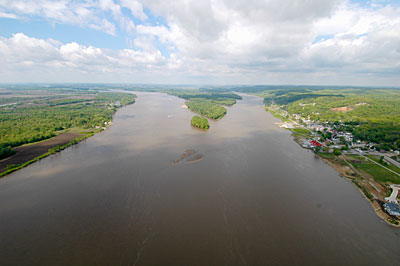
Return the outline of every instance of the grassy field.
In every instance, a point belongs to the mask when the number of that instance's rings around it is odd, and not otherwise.
[[[309,130],[302,128],[294,128],[289,130],[292,131],[292,135],[295,137],[297,137],[310,138],[311,136],[311,132]]]
[[[290,122],[291,120],[286,116],[284,112],[276,108],[270,106],[266,106],[265,109],[275,117],[283,121],[284,122]]]
[[[335,159],[336,157],[333,153],[321,152],[316,153],[321,157],[325,159]]]
[[[360,170],[369,174],[376,180],[384,183],[389,182],[397,184],[400,184],[400,177],[380,166],[358,155],[350,155],[349,157],[353,158],[352,159],[348,161],[358,170]]]
[[[392,164],[384,162],[384,163],[383,165],[380,161],[380,157],[375,155],[367,155],[365,156],[384,166],[390,169],[395,172],[399,173],[400,175],[400,168],[399,168],[396,166]]]

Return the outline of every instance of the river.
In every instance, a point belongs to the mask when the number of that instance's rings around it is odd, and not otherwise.
[[[262,98],[243,94],[244,99],[228,109],[227,115],[221,121],[210,121],[211,129],[207,132],[190,127],[190,121],[194,113],[182,107],[184,100],[161,93],[138,93],[137,103],[120,109],[116,114],[110,128],[78,144],[0,179],[0,265],[400,265],[400,230],[391,227],[380,220],[358,190],[312,153],[302,148],[291,139],[290,133],[276,125],[277,120],[263,109]],[[190,163],[183,161],[173,163],[188,148],[204,156],[202,160]]]

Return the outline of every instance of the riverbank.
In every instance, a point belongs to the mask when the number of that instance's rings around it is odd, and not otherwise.
[[[190,111],[180,108],[184,100],[159,93],[138,93],[138,102],[121,109],[115,114],[112,127],[88,140],[0,180],[0,229],[3,264],[33,265],[39,261],[44,265],[64,264],[75,265],[93,265],[132,264],[140,256],[139,265],[233,265],[237,264],[262,265],[274,262],[285,265],[322,265],[328,261],[335,265],[396,265],[399,259],[398,248],[400,241],[397,231],[378,219],[356,189],[312,154],[304,151],[273,123],[278,121],[263,110],[262,100],[249,96],[228,110],[229,114],[218,122],[211,121],[213,129],[206,133],[199,132],[188,124],[193,115]],[[190,163],[184,160],[177,164],[172,163],[188,148],[204,155],[204,160]]]
[[[25,167],[48,156],[56,153],[65,149],[66,148],[79,143],[79,142],[92,136],[102,130],[96,129],[98,130],[93,131],[78,133],[62,133],[50,139],[31,144],[25,145],[15,148],[16,152],[15,154],[0,161],[0,178]]]
[[[385,211],[384,204],[386,202],[385,198],[390,194],[390,186],[377,181],[371,174],[362,169],[357,169],[356,165],[362,165],[364,160],[357,155],[349,154],[344,154],[337,156],[332,153],[317,152],[311,149],[317,157],[321,159],[338,172],[341,176],[345,178],[355,185],[360,192],[369,203],[377,215],[387,223],[394,227],[400,228],[400,221],[399,217],[390,215]],[[281,126],[281,127],[291,131],[292,135],[294,141],[304,148],[303,144],[305,136],[297,131],[296,128],[290,128]]]
[[[373,165],[368,165],[368,162],[372,160],[359,154],[353,154],[346,151],[339,151],[338,156],[333,153],[334,149],[330,149],[330,147],[317,147],[329,150],[331,152],[317,152],[309,142],[313,132],[308,129],[303,127],[296,122],[292,120],[286,111],[280,108],[271,106],[265,106],[265,110],[271,113],[275,118],[280,119],[283,123],[275,123],[280,127],[291,131],[293,140],[303,148],[312,150],[316,156],[322,159],[326,163],[336,170],[340,175],[354,184],[374,210],[376,214],[388,224],[395,227],[400,228],[400,217],[390,215],[385,210],[386,197],[391,193],[390,187],[392,179],[388,177],[388,173],[385,171],[385,167],[377,163]],[[323,146],[323,144],[316,142],[315,145]]]
[[[49,139],[33,143],[25,144],[15,148],[16,153],[10,156],[0,160],[0,178],[12,173],[46,157],[61,151],[86,139],[106,129],[112,125],[112,121],[105,123],[104,127],[98,127],[91,129],[84,129],[74,128],[68,129]],[[117,108],[113,114],[114,115],[120,108]]]
[[[390,225],[394,227],[400,228],[400,220],[398,217],[389,215],[385,210],[384,205],[385,204],[387,195],[391,193],[387,186],[380,183],[375,180],[372,176],[365,172],[355,168],[353,164],[360,164],[360,161],[356,158],[350,156],[352,155],[343,155],[331,157],[327,157],[322,153],[316,153],[316,155],[333,168],[343,177],[345,178],[355,185],[360,192],[369,203],[377,215],[383,220]]]

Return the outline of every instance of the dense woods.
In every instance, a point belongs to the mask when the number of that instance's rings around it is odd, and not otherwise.
[[[19,97],[15,97],[11,100],[18,101],[12,105],[5,105],[0,108],[0,158],[8,156],[15,152],[10,148],[25,144],[43,140],[52,137],[65,130],[73,128],[86,129],[100,127],[104,127],[106,122],[111,121],[113,113],[121,106],[135,102],[135,95],[126,93],[102,92],[93,92],[89,94],[78,94],[74,92],[65,91],[62,96],[37,97],[31,98]]]
[[[178,90],[174,90],[172,91],[168,91],[169,94],[174,95],[187,100],[200,99],[204,99],[211,100],[215,102],[219,102],[220,104],[224,104],[224,102],[231,103],[231,102],[236,103],[236,100],[242,100],[242,97],[234,93],[230,92],[210,92],[190,91]],[[228,105],[232,105],[233,104],[228,104]]]
[[[208,130],[209,128],[209,123],[207,119],[202,117],[196,116],[194,116],[191,121],[191,125],[199,128],[202,129]]]
[[[235,104],[237,99],[241,101],[242,97],[234,93],[230,92],[202,92],[198,90],[172,90],[167,92],[172,95],[174,95],[187,100],[186,104],[191,111],[198,113],[212,119],[221,119],[227,112],[226,108],[221,105],[231,106]]]
[[[214,119],[220,119],[226,114],[227,110],[223,107],[206,100],[192,100],[194,101],[190,101],[186,102],[186,104],[190,110],[203,115],[209,118]]]

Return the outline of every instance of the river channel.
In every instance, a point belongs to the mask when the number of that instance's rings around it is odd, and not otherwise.
[[[254,96],[243,95],[243,100],[228,109],[227,115],[221,121],[210,121],[211,129],[207,132],[190,127],[190,121],[194,113],[182,107],[184,100],[161,93],[139,93],[136,103],[120,109],[114,116],[113,125],[106,130],[78,144],[0,179],[0,265],[400,265],[400,230],[389,226],[378,218],[369,204],[355,187],[312,153],[302,148],[292,140],[289,132],[276,126],[278,120],[264,110],[262,99]],[[179,159],[185,151],[195,156],[195,160]]]

